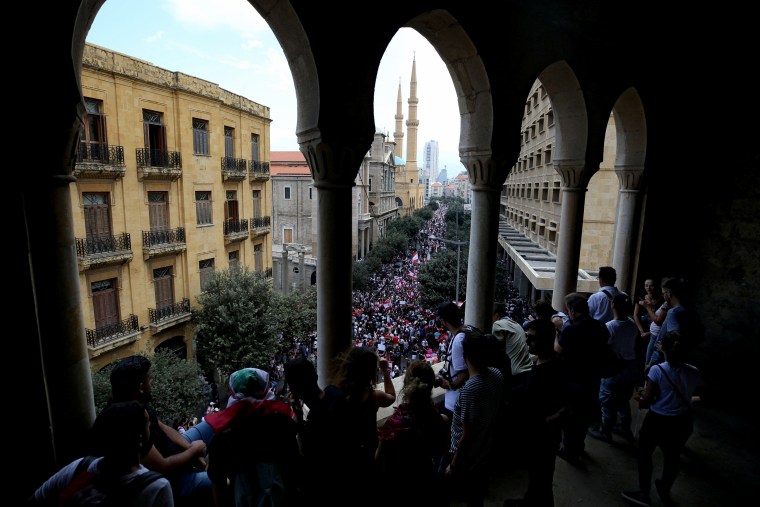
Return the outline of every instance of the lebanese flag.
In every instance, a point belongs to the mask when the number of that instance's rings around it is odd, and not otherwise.
[[[419,263],[419,257],[417,252],[415,251],[413,254],[412,259],[412,263],[415,264]]]

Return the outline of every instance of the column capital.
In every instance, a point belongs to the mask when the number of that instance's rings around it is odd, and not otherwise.
[[[555,171],[559,174],[562,179],[562,186],[568,188],[581,189],[586,187],[591,176],[584,171],[585,167],[585,160],[581,159],[554,159],[553,164]]]
[[[625,165],[615,165],[615,172],[619,181],[621,190],[640,190],[644,170],[644,166],[634,165],[627,166]]]
[[[507,176],[510,165],[506,160],[499,160],[494,158],[491,151],[484,151],[480,152],[471,152],[460,156],[461,161],[465,164],[471,185],[473,191],[501,191]]]
[[[355,138],[341,138],[341,142],[326,142],[318,132],[313,137],[299,136],[299,146],[309,166],[316,188],[321,189],[352,187],[365,155],[371,146],[371,142],[365,142]]]

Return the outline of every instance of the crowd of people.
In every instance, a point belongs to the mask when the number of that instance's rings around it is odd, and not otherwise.
[[[529,473],[524,495],[504,500],[504,506],[554,507],[552,484],[557,456],[577,466],[583,461],[586,435],[611,443],[615,433],[639,449],[639,489],[620,493],[627,502],[645,507],[651,505],[652,455],[658,445],[665,455],[662,476],[653,483],[664,502],[678,474],[678,455],[692,432],[691,402],[702,381],[698,370],[686,362],[701,333],[698,314],[692,308],[688,282],[678,278],[663,279],[661,292],[652,278],[645,282],[645,295],[637,301],[616,288],[616,270],[603,266],[599,272],[599,291],[591,295],[568,293],[563,310],[555,310],[547,300],[532,303],[512,291],[508,300],[494,303],[492,328],[483,331],[464,324],[464,308],[449,300],[432,309],[421,307],[417,277],[419,265],[432,257],[439,245],[429,238],[445,236],[444,206],[424,226],[403,258],[387,265],[370,281],[371,290],[354,292],[353,345],[339,357],[329,379],[318,379],[315,336],[295,339],[263,369],[252,367],[233,372],[227,380],[228,399],[220,402],[217,390],[201,420],[163,423],[151,405],[152,365],[145,356],[131,356],[120,361],[111,372],[112,404],[95,419],[91,452],[97,460],[74,460],[46,481],[28,502],[41,505],[69,495],[68,505],[91,505],[70,491],[77,488],[83,468],[109,494],[125,496],[128,484],[133,484],[134,506],[231,507],[254,505],[396,505],[445,504],[454,498],[474,507],[482,506],[496,457],[504,451],[504,435],[523,435],[514,454]],[[636,439],[629,401],[638,387],[637,400],[649,410]],[[621,364],[613,373],[602,373],[603,351],[612,351]],[[378,409],[396,404],[400,402],[380,428],[377,423]],[[433,401],[433,387],[445,389],[441,402]],[[393,377],[403,376],[403,389],[396,394]],[[118,433],[120,445],[106,437]],[[443,362],[437,375],[432,365]]]

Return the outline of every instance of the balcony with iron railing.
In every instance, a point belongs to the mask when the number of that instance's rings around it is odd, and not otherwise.
[[[101,235],[88,237],[84,239],[77,237],[75,241],[79,268],[80,272],[97,267],[119,264],[123,264],[131,261],[133,257],[133,253],[131,247],[131,239],[129,233],[122,233],[117,235]]]
[[[260,217],[255,217],[251,219],[251,224],[252,238],[266,234],[271,232],[271,216],[262,216]]]
[[[223,221],[223,229],[225,244],[242,240],[248,238],[249,234],[249,223],[248,219],[228,219]]]
[[[73,175],[80,178],[117,179],[121,178],[125,175],[126,171],[123,146],[109,146],[108,144],[80,142],[80,144],[73,172]]]
[[[247,175],[247,161],[244,159],[240,159],[224,156],[226,157],[221,157],[221,164],[222,176],[224,181],[241,181],[245,179]]]
[[[160,256],[181,253],[185,251],[187,247],[184,227],[180,227],[173,229],[164,229],[158,230],[142,231],[143,249],[143,254],[144,260]]]
[[[166,306],[159,308],[148,308],[150,325],[151,329],[154,334],[170,327],[190,321],[192,316],[189,298],[184,298],[182,301]]]
[[[265,162],[250,160],[250,177],[251,181],[265,181],[270,179],[270,162]]]
[[[144,148],[136,148],[136,155],[138,180],[148,179],[155,180],[175,180],[181,177],[182,173],[181,154],[177,152],[164,150]]]
[[[138,323],[137,315],[131,314],[128,318],[114,323],[92,329],[85,329],[87,345],[91,349],[96,349],[111,344],[115,345],[115,342],[120,342],[131,338],[135,338],[141,333]]]

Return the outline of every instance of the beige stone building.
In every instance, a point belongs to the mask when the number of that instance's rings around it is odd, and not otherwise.
[[[538,291],[548,290],[553,287],[556,256],[561,233],[562,179],[553,162],[553,154],[555,143],[555,119],[550,97],[540,81],[536,80],[531,89],[526,102],[520,135],[520,154],[504,184],[500,206],[501,232],[499,240],[504,252],[513,260],[514,277],[523,295],[535,298],[543,296]],[[616,212],[620,185],[614,169],[616,136],[614,121],[611,114],[604,141],[603,158],[597,171],[590,180],[585,198],[579,266],[578,290],[590,292],[598,290],[595,279],[599,266],[611,265]]]
[[[86,43],[83,56],[81,86],[85,104],[84,125],[74,169],[75,182],[70,188],[82,310],[90,364],[95,371],[126,355],[167,347],[188,358],[194,357],[192,313],[207,277],[214,271],[240,265],[271,276],[271,187],[269,171],[269,108],[232,93],[211,82],[160,68],[144,61]]]

